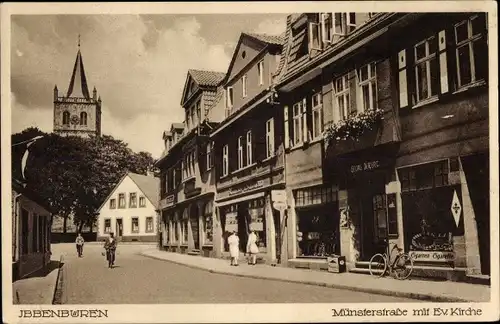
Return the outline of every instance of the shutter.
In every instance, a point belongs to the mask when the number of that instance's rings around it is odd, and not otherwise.
[[[287,149],[289,148],[290,144],[289,126],[288,115],[289,111],[288,106],[284,106],[284,148]]]
[[[326,13],[320,13],[321,32],[321,36],[322,40],[323,43],[327,43],[331,41],[330,40],[326,38],[327,34],[326,26],[325,21],[328,14]]]
[[[446,45],[446,35],[445,30],[439,31],[438,38],[439,59],[440,73],[440,78],[441,94],[445,94],[449,91],[448,72],[447,58]]]
[[[308,53],[311,53],[311,51],[313,48],[313,23],[309,23],[308,28],[308,44]]]
[[[302,101],[302,123],[303,135],[302,133],[303,139],[303,143],[309,142],[308,141],[308,137],[307,112],[307,100],[305,97]]]
[[[357,85],[357,75],[355,70],[353,70],[348,73],[347,82],[347,86],[349,86],[349,108],[347,112],[348,114],[347,118],[348,118],[352,115],[357,113],[359,104],[361,108],[361,97],[360,95],[357,99],[357,94],[362,92],[356,90],[358,90]]]
[[[403,50],[398,53],[398,58],[399,82],[399,108],[404,108],[408,106],[408,85],[407,80],[406,57],[406,50]]]

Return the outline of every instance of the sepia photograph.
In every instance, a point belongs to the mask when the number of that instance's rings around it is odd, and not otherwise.
[[[499,319],[498,300],[498,148],[497,7],[491,1],[325,2],[156,3],[2,4],[2,80],[2,282],[4,323],[135,322],[139,323],[210,322],[478,321]]]

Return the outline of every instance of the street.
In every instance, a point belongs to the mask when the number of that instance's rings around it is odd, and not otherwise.
[[[389,302],[417,302],[416,300],[307,285],[216,274],[138,255],[141,250],[153,246],[129,245],[119,246],[114,269],[109,269],[104,256],[101,255],[103,245],[85,244],[83,258],[78,258],[74,244],[52,244],[53,252],[64,254],[64,291],[66,304],[113,304],[128,303],[133,304],[204,303],[321,303],[330,302],[334,303]]]

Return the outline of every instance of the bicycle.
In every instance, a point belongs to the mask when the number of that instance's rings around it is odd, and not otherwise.
[[[396,278],[400,280],[404,280],[408,278],[411,274],[413,270],[413,260],[408,253],[403,252],[403,249],[398,247],[395,243],[393,247],[389,252],[389,245],[386,239],[387,247],[385,254],[378,253],[372,256],[369,263],[369,270],[371,275],[376,276],[383,277],[389,269],[389,273],[394,273]],[[393,261],[391,258],[392,252],[397,249],[397,254]]]

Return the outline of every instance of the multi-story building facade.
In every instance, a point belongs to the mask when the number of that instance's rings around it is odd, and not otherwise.
[[[273,209],[271,202],[271,189],[284,189],[284,172],[283,125],[283,110],[279,108],[277,96],[273,88],[273,75],[281,65],[282,37],[254,34],[242,33],[234,52],[223,84],[225,96],[225,118],[209,135],[213,142],[216,165],[216,205],[218,209],[217,220],[221,227],[223,255],[228,252],[227,239],[229,233],[236,231],[240,239],[240,250],[245,252],[249,231],[254,230],[257,234],[261,260],[268,262],[276,262],[280,253],[280,220],[279,213]]]
[[[289,206],[287,221],[287,246],[282,256],[292,265],[327,268],[326,260],[321,258],[334,253],[346,256],[349,270],[361,272],[372,255],[396,244],[414,256],[417,275],[434,275],[455,278],[468,274],[489,273],[488,140],[487,16],[481,13],[441,14],[392,13],[380,14],[337,13],[290,15],[287,22],[285,67],[280,72],[277,88],[284,111],[286,162],[286,179]]]
[[[161,215],[162,247],[166,250],[176,252],[214,256],[220,253],[220,244],[214,244],[214,227],[213,222],[215,190],[214,169],[214,157],[212,151],[212,144],[208,136],[210,130],[214,128],[225,111],[218,112],[216,103],[220,101],[223,93],[219,85],[225,74],[209,71],[189,70],[187,76],[182,96],[181,105],[185,112],[185,122],[181,125],[174,123],[170,131],[164,133],[165,151],[156,164],[160,171],[160,194],[159,211]]]
[[[55,133],[64,136],[80,136],[84,137],[101,135],[101,112],[102,102],[100,96],[98,96],[95,86],[91,95],[89,90],[82,57],[80,49],[80,44],[78,44],[78,50],[68,89],[66,94],[60,94],[56,84],[53,96],[54,105],[53,128]]]

